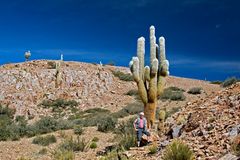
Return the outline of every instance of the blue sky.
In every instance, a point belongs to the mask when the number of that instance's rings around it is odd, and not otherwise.
[[[239,39],[240,35],[240,1],[236,0],[40,0],[29,1],[25,0],[13,0],[9,1],[0,1],[0,64],[24,61],[24,52],[29,49],[32,54],[31,59],[60,59],[60,53],[64,53],[64,59],[68,60],[90,62],[97,62],[101,61],[105,63],[112,61],[121,66],[127,66],[131,57],[136,55],[136,43],[138,37],[142,36],[146,37],[147,51],[149,50],[148,32],[150,25],[154,25],[156,29],[156,37],[165,36],[166,40],[167,57],[170,62],[170,74],[177,76],[211,80],[222,80],[230,76],[236,76],[240,77],[240,43]]]

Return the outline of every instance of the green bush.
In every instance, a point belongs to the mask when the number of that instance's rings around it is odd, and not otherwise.
[[[83,127],[80,125],[75,125],[74,128],[74,133],[78,135],[81,135],[83,132]]]
[[[117,123],[117,119],[116,119],[111,116],[104,116],[106,117],[102,117],[101,120],[100,118],[97,124],[98,130],[99,131],[103,132],[107,132],[113,130],[115,127]]]
[[[223,87],[227,87],[231,85],[236,83],[238,80],[236,77],[229,77],[231,78],[227,78],[221,85]]]
[[[200,87],[194,87],[190,89],[189,89],[188,93],[191,94],[195,94],[193,95],[197,94],[201,94],[201,92],[202,88]]]
[[[134,120],[135,122],[136,117],[133,117],[131,118],[126,121],[124,121],[120,122],[115,130],[115,133],[119,135],[130,134],[131,134],[135,135],[135,131],[133,126]]]
[[[58,124],[59,124],[57,120],[51,117],[43,117],[43,118],[36,122],[35,124],[37,131],[37,133],[42,134],[48,133],[51,132],[58,130]]]
[[[82,151],[82,152],[87,148],[87,144],[88,144],[84,139],[80,139],[79,137],[79,135],[75,141],[72,136],[71,138],[70,138],[66,140],[60,144],[59,149],[61,150],[74,151],[72,152],[78,151]]]
[[[132,75],[128,73],[124,73],[120,71],[114,71],[112,72],[114,76],[119,78],[120,80],[125,81],[133,81],[133,76]]]
[[[99,138],[98,137],[94,137],[92,140],[92,142],[98,142],[99,140]]]
[[[72,151],[58,149],[56,150],[52,153],[52,155],[53,159],[56,160],[74,160],[75,158],[74,152]]]
[[[169,100],[178,101],[182,101],[186,99],[186,98],[183,93],[183,91],[177,90],[176,89],[176,88],[169,87],[169,88],[164,89],[163,93],[161,94],[159,98],[164,100],[168,100],[169,98]]]
[[[73,108],[71,107],[75,107],[79,104],[74,100],[67,100],[61,99],[58,99],[54,100],[43,100],[43,102],[39,105],[42,106],[45,108],[52,108],[52,110],[56,112],[57,111],[61,111],[62,109],[66,109],[68,107]]]
[[[122,109],[117,112],[113,113],[112,116],[116,118],[121,118],[125,117],[129,115],[132,115],[137,114],[143,111],[143,104],[141,103],[136,102],[134,103],[127,104],[127,106],[126,106]]]
[[[47,63],[48,67],[48,69],[56,69],[56,62],[52,61],[48,61]]]
[[[181,88],[174,86],[168,87],[169,90],[176,91],[180,91],[185,92],[185,90]]]
[[[89,147],[92,149],[98,148],[97,147],[97,143],[96,142],[92,142]]]
[[[38,154],[43,155],[47,154],[48,150],[46,148],[42,148],[38,153]]]
[[[32,143],[35,144],[41,145],[44,146],[48,146],[48,145],[56,142],[57,140],[55,136],[53,135],[48,135],[46,136],[38,136],[33,139]]]
[[[131,147],[135,147],[136,145],[136,135],[134,134],[125,134],[120,136],[119,148],[124,148],[122,149],[129,150],[130,148]]]
[[[172,108],[166,112],[166,118],[170,117],[181,109],[181,107],[174,107]]]
[[[0,116],[2,116],[6,115],[8,117],[12,119],[15,113],[15,110],[10,108],[7,106],[5,107],[0,104]]]
[[[149,154],[153,154],[157,153],[158,149],[157,145],[156,144],[152,144],[154,145],[149,146],[148,151],[149,149]]]
[[[133,96],[138,96],[139,94],[138,95],[138,90],[134,89],[130,90],[126,93],[126,95]]]
[[[170,144],[168,145],[164,153],[163,160],[194,160],[195,157],[194,154],[189,147],[179,140],[175,140]]]
[[[222,81],[211,81],[210,84],[216,84],[221,85],[222,83]]]

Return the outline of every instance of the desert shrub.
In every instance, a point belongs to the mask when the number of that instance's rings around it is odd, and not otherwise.
[[[42,134],[52,132],[57,130],[58,128],[58,124],[57,120],[51,117],[43,117],[43,118],[36,122],[35,125],[38,133]]]
[[[100,118],[98,124],[97,122],[98,131],[105,132],[106,132],[110,131],[114,129],[117,123],[117,119],[113,118],[115,117],[109,116],[104,116],[106,117],[102,117],[101,120]]]
[[[133,96],[138,96],[139,94],[138,95],[138,90],[134,89],[130,90],[126,93],[126,95]]]
[[[154,145],[149,146],[148,151],[149,149],[149,154],[153,154],[157,153],[158,149],[158,148],[157,144],[152,144]]]
[[[56,62],[52,61],[48,61],[47,63],[48,67],[48,69],[56,69]]]
[[[74,133],[78,135],[81,135],[83,132],[83,127],[80,125],[75,125],[74,128]]]
[[[218,85],[222,84],[222,81],[211,81],[210,84],[218,84]]]
[[[115,160],[119,159],[119,157],[118,159],[119,155],[117,151],[115,150],[112,151],[107,153],[108,154],[100,158],[100,160]]]
[[[191,149],[185,144],[179,140],[175,140],[170,144],[168,145],[164,153],[163,160],[193,160],[195,157],[193,151],[191,151]]]
[[[176,91],[180,91],[185,92],[185,90],[181,88],[174,86],[168,87],[169,90]]]
[[[133,81],[133,77],[130,73],[126,73],[119,71],[114,71],[112,72],[114,76],[119,78],[120,80],[125,81]]]
[[[4,115],[12,119],[14,115],[15,111],[15,110],[10,108],[7,106],[5,107],[0,104],[0,116],[4,116]]]
[[[83,151],[87,148],[87,144],[89,144],[84,140],[86,139],[80,139],[79,135],[75,141],[73,138],[74,137],[71,137],[60,144],[59,149],[61,150],[74,151],[72,152],[79,151]]]
[[[161,94],[159,98],[165,100],[181,101],[185,100],[186,98],[183,93],[183,91],[177,90],[174,88],[173,90],[171,87],[169,88],[164,89],[163,93]]]
[[[46,136],[38,136],[33,139],[32,143],[35,144],[41,145],[44,146],[48,146],[48,145],[56,142],[57,140],[55,136],[53,135],[48,135]]]
[[[47,154],[48,150],[45,148],[41,148],[43,149],[39,150],[38,154],[43,155]]]
[[[92,142],[98,142],[99,140],[99,138],[98,137],[94,137],[92,140]]]
[[[223,87],[227,87],[231,85],[236,83],[238,80],[236,77],[229,77],[231,78],[227,78],[221,85]]]
[[[134,134],[135,136],[135,131],[133,127],[133,124],[136,118],[137,117],[133,117],[127,120],[128,121],[123,121],[118,124],[115,130],[115,133],[119,135],[130,134]]]
[[[85,113],[97,114],[102,113],[109,113],[110,111],[106,109],[100,108],[90,108],[92,109],[85,110]]]
[[[22,157],[21,157],[16,160],[32,160],[30,158]]]
[[[63,150],[58,149],[56,150],[52,153],[52,155],[53,159],[56,160],[74,160],[75,158],[74,152],[73,151]]]
[[[140,103],[135,102],[135,103],[126,104],[128,105],[126,106],[122,109],[117,112],[113,113],[112,116],[116,118],[121,118],[125,117],[129,115],[132,115],[137,114],[143,111],[143,105],[144,104]]]
[[[174,107],[170,109],[171,110],[166,111],[166,116],[165,114],[166,118],[170,117],[181,109],[181,107]]]
[[[240,135],[237,135],[233,140],[231,145],[231,149],[233,153],[237,156],[240,156]]]
[[[52,110],[56,112],[66,108],[68,107],[73,108],[71,107],[75,107],[79,104],[74,100],[67,100],[61,99],[58,99],[54,100],[43,100],[43,102],[38,105],[45,107],[43,108],[52,108]]]
[[[95,142],[91,142],[90,146],[88,146],[92,149],[98,148],[97,147],[97,143]]]
[[[120,136],[119,148],[124,148],[122,149],[129,150],[130,148],[131,147],[135,147],[136,145],[136,135],[134,134],[125,134]]]
[[[194,87],[188,90],[189,95],[190,94],[201,94],[201,92],[202,88],[200,87]]]
[[[61,120],[63,119],[58,120],[51,117],[43,117],[43,118],[31,125],[26,126],[25,133],[26,136],[28,137],[32,137],[38,134],[43,134],[53,132],[59,130],[61,130],[73,128],[73,123],[67,120]]]

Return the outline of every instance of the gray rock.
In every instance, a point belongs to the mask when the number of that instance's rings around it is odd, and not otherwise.
[[[227,154],[218,160],[239,160],[240,158],[240,157],[238,157],[234,155],[233,155],[230,153]]]
[[[240,132],[240,124],[239,124],[235,126],[230,130],[229,135],[230,137],[237,136]]]
[[[181,130],[183,126],[184,125],[176,125],[178,126],[173,126],[172,129],[172,137],[175,138],[179,137],[181,134]]]

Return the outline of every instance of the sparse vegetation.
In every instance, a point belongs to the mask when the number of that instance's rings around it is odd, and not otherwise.
[[[91,142],[90,146],[88,146],[92,149],[98,148],[97,147],[97,143],[95,142]]]
[[[222,83],[222,81],[211,81],[210,84],[216,84],[221,85]]]
[[[229,77],[231,78],[227,78],[221,85],[223,87],[227,87],[231,85],[236,83],[238,80],[236,77]]]
[[[200,87],[194,87],[190,89],[189,89],[188,93],[191,94],[197,95],[195,94],[201,94],[202,88]]]
[[[99,121],[97,125],[98,129],[98,131],[105,132],[112,131],[115,127],[117,123],[117,119],[114,118],[110,116],[105,116],[107,117],[101,117],[103,118],[99,119]]]
[[[112,72],[114,76],[119,78],[120,80],[127,81],[133,81],[133,76],[132,75],[128,73],[124,73],[120,71],[114,71]]]
[[[52,61],[48,61],[47,63],[48,67],[48,69],[56,69],[56,62]]]
[[[142,110],[143,112],[143,105],[142,103],[134,102],[136,103],[131,103],[126,106],[122,109],[117,112],[113,113],[112,116],[116,118],[121,118],[125,117],[129,115],[132,115],[140,113]]]
[[[56,150],[52,153],[52,155],[53,159],[56,160],[74,160],[75,158],[74,152],[72,151],[58,149]]]
[[[193,151],[191,151],[191,149],[185,144],[179,140],[175,140],[170,144],[168,145],[164,153],[163,160],[194,160],[195,157]]]
[[[87,147],[87,143],[88,144],[85,140],[86,139],[80,139],[79,135],[76,140],[71,137],[60,144],[59,149],[62,150],[71,151],[76,152],[74,151],[79,151],[83,152]]]
[[[132,89],[133,90],[129,90],[126,94],[126,95],[133,96],[138,96],[138,90]]]
[[[79,104],[74,100],[67,100],[61,99],[58,99],[54,100],[45,100],[40,104],[39,105],[44,107],[42,108],[52,108],[52,111],[56,112],[59,111],[59,112],[68,107],[72,108],[77,106]]]
[[[185,100],[186,98],[184,94],[183,95],[183,90],[179,89],[175,87],[171,87],[164,89],[164,90],[162,94],[159,98],[165,100],[181,101]]]
[[[80,125],[75,125],[74,128],[74,133],[78,135],[81,135],[83,132],[83,127]]]
[[[48,135],[46,136],[38,136],[33,139],[32,143],[35,144],[41,145],[44,146],[48,146],[50,144],[57,142],[57,140],[55,136],[53,135]]]
[[[165,118],[170,117],[175,113],[178,112],[181,108],[182,107],[175,107],[171,108],[171,109],[167,111],[165,116],[167,117]]]
[[[99,140],[99,138],[98,137],[94,137],[92,140],[92,142],[98,142]]]
[[[150,147],[149,145],[148,151],[149,149],[149,154],[153,154],[157,153],[158,149],[157,144],[153,143],[155,144],[152,144]]]
[[[233,153],[237,156],[240,156],[240,135],[237,135],[233,140],[231,145],[231,149]]]
[[[47,154],[48,150],[46,148],[42,148],[38,153],[38,154],[43,155]]]

